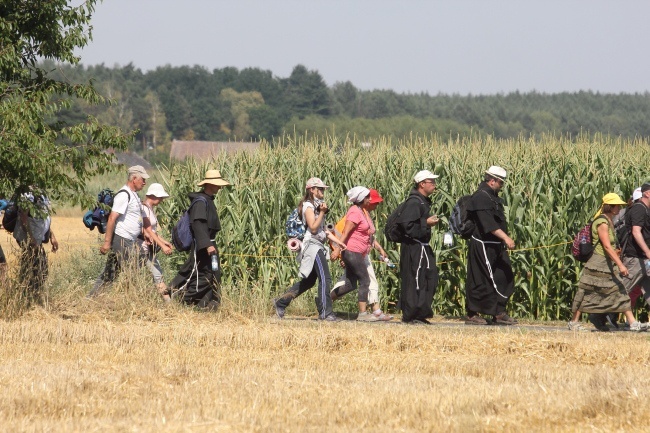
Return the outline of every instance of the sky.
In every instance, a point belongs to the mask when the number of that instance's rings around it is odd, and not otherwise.
[[[271,71],[275,77],[286,78],[297,64],[319,72],[328,85],[348,81],[361,90],[390,89],[400,93],[488,94],[537,91],[547,93],[587,90],[604,93],[632,93],[650,91],[650,0],[634,0],[299,0],[105,0],[97,5],[92,21],[93,39],[87,47],[77,51],[84,65],[104,64],[109,67],[131,63],[146,72],[160,66],[200,65],[210,70],[227,67],[245,68],[252,67]]]

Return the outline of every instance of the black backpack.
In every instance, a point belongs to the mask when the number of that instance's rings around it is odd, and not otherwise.
[[[393,242],[400,243],[405,241],[408,237],[404,232],[402,228],[398,223],[399,218],[405,209],[408,201],[412,199],[418,197],[410,197],[400,204],[388,217],[384,229],[384,233],[387,240]],[[424,204],[423,201],[419,203]]]
[[[18,211],[17,207],[13,201],[8,203],[8,207],[5,209],[2,221],[2,225],[7,232],[13,233],[15,229],[17,223],[18,217]]]
[[[621,218],[614,224],[614,228],[618,242],[618,243],[624,251],[627,244],[631,238],[631,232],[632,228],[630,219],[631,217],[629,211],[632,207],[638,204],[644,205],[638,202],[633,204],[633,205],[626,209],[625,215]],[[648,211],[646,207],[646,215]]]
[[[472,218],[471,211],[468,210],[469,205],[473,196],[474,195],[466,195],[461,197],[453,207],[449,220],[450,229],[454,234],[459,235],[464,239],[470,239],[476,227],[476,224]]]

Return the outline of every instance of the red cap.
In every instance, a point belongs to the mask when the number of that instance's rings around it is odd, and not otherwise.
[[[370,189],[370,204],[380,203],[383,202],[383,198],[381,196],[378,192],[378,191],[374,189]]]

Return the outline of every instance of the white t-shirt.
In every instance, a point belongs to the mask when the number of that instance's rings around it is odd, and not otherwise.
[[[314,204],[308,201],[304,201],[302,209],[302,219],[304,224],[306,228],[305,235],[303,239],[303,243],[312,238],[319,241],[322,243],[326,240],[327,234],[326,236],[325,229],[326,223],[324,217],[319,228],[318,229],[316,234],[312,234],[307,223],[306,218],[306,209],[311,208],[314,212],[314,217],[317,218],[319,214],[316,210]]]
[[[118,191],[127,191],[128,195],[123,193],[116,193],[111,211],[116,212],[120,214],[116,221],[115,234],[127,239],[134,241],[141,235],[143,224],[143,217],[147,217],[142,210],[141,201],[136,192],[132,191],[125,185]]]

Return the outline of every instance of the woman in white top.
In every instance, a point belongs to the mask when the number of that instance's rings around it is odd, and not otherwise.
[[[164,282],[162,270],[156,254],[161,249],[166,256],[172,253],[172,244],[160,236],[157,232],[157,227],[158,223],[154,208],[160,204],[163,200],[170,196],[165,191],[162,185],[158,183],[153,183],[149,187],[146,193],[146,198],[142,203],[142,211],[149,219],[151,226],[151,230],[152,236],[145,232],[144,239],[141,245],[143,250],[143,254],[147,259],[147,266],[151,272],[157,290],[165,302],[171,301],[171,299],[168,288]]]
[[[319,281],[316,299],[316,306],[321,320],[334,321],[339,320],[332,310],[332,301],[329,293],[331,284],[331,276],[328,265],[326,246],[325,240],[328,238],[345,248],[345,244],[325,229],[325,216],[329,210],[324,199],[324,192],[327,187],[321,179],[313,177],[307,181],[304,196],[298,205],[299,215],[305,225],[306,229],[301,250],[297,258],[300,264],[299,274],[300,278],[291,288],[281,296],[273,301],[276,312],[279,318],[283,318],[286,309],[293,299],[313,287],[317,279]]]

